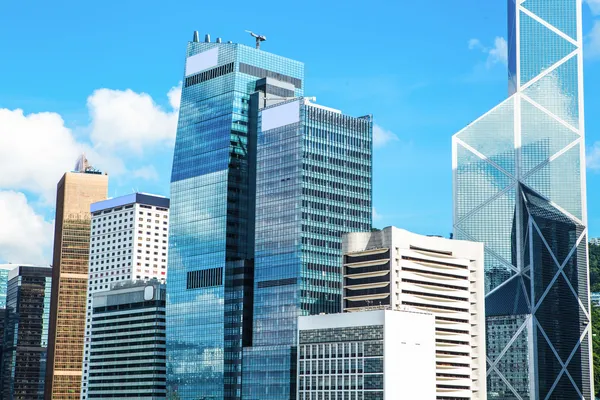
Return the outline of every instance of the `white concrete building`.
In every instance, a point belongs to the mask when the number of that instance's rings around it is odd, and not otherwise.
[[[346,234],[343,239],[343,312],[352,312],[376,309],[400,310],[408,308],[433,313],[436,323],[436,353],[437,399],[486,400],[486,357],[484,299],[484,244],[418,235],[393,227],[388,227],[380,231]]]
[[[90,355],[90,342],[92,323],[92,305],[94,293],[110,290],[111,285],[123,282],[156,279],[162,283],[166,283],[167,273],[169,222],[169,199],[161,196],[139,193],[123,196],[91,204],[92,221],[91,222],[88,289],[87,293],[86,326],[84,344],[83,371],[81,393],[81,399],[87,399],[88,373],[88,366]]]
[[[376,310],[354,313],[345,313],[298,317],[298,400],[396,400],[400,399],[421,400],[432,400],[436,399],[435,320],[433,314],[403,311]]]

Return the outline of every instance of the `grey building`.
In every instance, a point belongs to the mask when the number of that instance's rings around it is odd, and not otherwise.
[[[94,293],[90,343],[90,356],[87,374],[87,396],[91,399],[117,399],[132,398],[150,400],[165,399],[166,394],[165,309],[166,286],[154,280],[149,282],[127,282],[115,285],[108,291]]]
[[[52,269],[48,266],[18,266],[9,271],[6,302],[6,318],[2,365],[2,398],[6,400],[19,399],[35,400],[44,398],[44,378],[46,370]]]

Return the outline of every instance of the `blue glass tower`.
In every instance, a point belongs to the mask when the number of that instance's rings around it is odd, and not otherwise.
[[[302,63],[239,44],[225,43],[198,42],[196,34],[193,41],[188,43],[184,81],[174,154],[171,184],[171,209],[169,275],[167,294],[167,399],[240,399],[241,393],[242,347],[251,345],[252,337],[255,178],[256,170],[256,130],[250,120],[250,108],[258,109],[258,104],[251,105],[250,95],[256,91],[259,79],[272,78],[292,86],[284,95],[299,96],[303,93],[304,68]]]
[[[591,372],[590,317],[588,278],[582,59],[581,0],[508,0],[509,32],[509,98],[453,137],[454,201],[454,227],[456,238],[485,242],[488,399],[593,399]]]
[[[370,230],[372,221],[372,118],[368,116],[356,118],[345,115],[336,110],[312,104],[305,97],[266,107],[259,113],[258,122],[254,304],[252,347],[244,350],[243,400],[288,400],[296,398],[296,366],[297,320],[299,316],[341,312],[342,297],[341,240],[342,233]]]

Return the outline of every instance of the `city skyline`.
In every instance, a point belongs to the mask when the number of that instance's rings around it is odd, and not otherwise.
[[[375,137],[379,142],[388,140],[385,146],[376,146],[374,156],[374,226],[398,225],[419,233],[447,235],[451,232],[451,180],[448,172],[450,135],[498,103],[505,94],[503,49],[505,6],[469,1],[464,5],[477,4],[463,16],[453,14],[454,22],[448,23],[441,17],[450,11],[444,2],[435,2],[437,8],[429,11],[424,40],[442,39],[444,46],[429,46],[409,66],[404,59],[416,49],[402,37],[404,30],[417,29],[410,21],[402,21],[403,28],[392,30],[367,19],[368,35],[362,35],[342,25],[335,35],[328,26],[319,26],[310,33],[320,32],[322,36],[310,40],[267,23],[253,29],[267,35],[264,50],[309,63],[311,80],[305,95],[317,96],[320,103],[333,104],[351,116],[362,113],[358,103],[366,102],[375,116]],[[66,84],[64,92],[58,93],[52,85],[20,85],[18,93],[11,81],[35,82],[47,72],[29,74],[26,79],[19,79],[27,70],[20,62],[2,66],[0,107],[1,133],[28,140],[29,154],[36,154],[35,133],[42,132],[58,150],[35,163],[15,160],[10,164],[20,172],[0,181],[0,204],[12,204],[20,211],[11,216],[0,206],[0,215],[10,224],[19,215],[25,235],[0,236],[0,261],[49,263],[52,224],[53,200],[48,190],[64,170],[68,170],[82,147],[86,147],[89,159],[114,177],[108,194],[113,197],[131,192],[133,188],[169,196],[168,182],[176,116],[178,87],[183,65],[175,50],[182,40],[189,40],[190,31],[196,29],[231,40],[252,45],[253,41],[238,23],[223,19],[220,26],[204,17],[190,17],[151,46],[140,41],[142,55],[124,54],[125,49],[132,44],[126,34],[122,48],[113,42],[117,37],[108,34],[97,46],[105,53],[107,44],[123,61],[118,68],[96,70],[94,66],[66,57],[58,64],[52,63],[53,78],[45,80]],[[403,180],[420,189],[420,195],[395,197],[395,189],[386,185],[392,171],[400,172]],[[137,114],[118,113],[119,107],[134,105],[152,117],[153,129],[139,126],[125,134]],[[65,72],[55,68],[67,62],[73,63],[76,76],[89,68],[78,89],[67,83]],[[595,133],[599,124],[588,110],[588,152],[594,153],[594,144],[600,136]],[[600,64],[591,54],[585,62],[588,87],[593,87]],[[597,18],[584,6],[584,37],[587,44]],[[591,197],[600,186],[600,176],[595,171],[595,158],[591,157],[592,168],[587,175]],[[590,237],[600,236],[600,214],[592,208],[590,212]],[[51,45],[70,44],[59,28],[48,29]],[[7,46],[7,54],[26,63],[31,59],[12,44]],[[374,56],[362,61],[352,47],[368,45]],[[588,109],[598,108],[597,94],[587,90]],[[351,5],[344,15],[350,22],[360,15]],[[441,61],[451,53],[461,59],[453,66]],[[336,39],[335,49],[328,56],[328,35]],[[0,29],[20,29],[8,21]],[[423,5],[410,4],[410,10],[418,13]],[[88,52],[84,56],[93,61],[99,55]],[[2,147],[17,155],[12,143]],[[375,9],[376,18],[387,18],[384,13]],[[333,72],[342,65],[345,71],[337,76]],[[434,189],[425,183],[433,180],[439,183]],[[143,23],[124,10],[138,26]],[[443,73],[434,66],[438,63],[447,68]],[[391,207],[399,201],[402,208],[398,211]],[[26,254],[26,260],[17,259],[17,254]],[[149,62],[157,57],[170,61]],[[142,135],[147,135],[147,143],[140,143]],[[26,145],[16,140],[19,150]],[[84,10],[72,9],[73,16]],[[308,11],[317,5],[308,3]]]

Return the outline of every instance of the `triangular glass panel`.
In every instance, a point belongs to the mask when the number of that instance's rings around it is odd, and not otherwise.
[[[485,272],[485,285],[486,295],[491,291],[510,279],[516,272],[504,261],[496,256],[490,251],[486,250],[484,254]]]
[[[554,119],[549,115],[529,102],[523,99],[521,103],[522,116],[521,123],[522,128],[521,143],[521,176],[525,176],[531,170],[547,160],[574,141],[580,138],[580,136]]]
[[[457,134],[456,137],[464,142],[509,173],[514,175],[515,165],[514,136],[514,98],[511,97],[490,111],[482,117]]]
[[[537,364],[538,368],[537,375],[538,380],[537,383],[539,390],[539,399],[545,399],[549,391],[560,374],[562,370],[562,367],[559,361],[556,357],[550,346],[539,329],[539,327],[534,328],[537,332],[536,336],[537,340]]]
[[[525,0],[521,5],[548,23],[572,38],[572,39],[577,40],[577,0]]]
[[[512,245],[513,241],[511,237],[515,210],[515,189],[510,189],[487,204],[456,225],[461,230],[469,236],[471,240],[483,242],[488,249],[503,259],[505,263],[510,264],[512,256]]]
[[[458,143],[457,144],[457,171],[456,176],[457,194],[456,207],[457,219],[461,219],[474,209],[480,206],[500,192],[512,183],[515,183],[513,179],[473,153]]]
[[[486,317],[486,344],[487,348],[486,352],[487,358],[493,361],[497,360],[517,333],[522,326],[528,321],[529,315],[506,315],[504,316],[494,316]],[[527,333],[529,324],[522,330]],[[520,346],[518,344],[515,349]]]
[[[573,380],[585,399],[593,399],[590,395],[591,392],[589,372],[591,367],[589,357],[590,335],[588,332],[582,340],[579,348],[573,356],[567,368],[567,369]]]
[[[588,321],[584,314],[580,311],[580,307],[577,299],[573,294],[562,275],[559,275],[557,279],[552,285],[548,293],[537,310],[535,316],[561,359],[565,362],[577,345],[581,336],[587,326]]]
[[[537,170],[531,175],[527,177],[524,181],[527,186],[544,197],[548,199],[580,220],[582,216],[581,168],[581,159],[580,148],[581,144],[577,144],[557,158]]]
[[[539,196],[524,185],[519,185],[526,198],[526,208],[557,260],[560,265],[562,265],[584,230],[583,226],[578,224],[547,201]]]
[[[529,329],[530,325],[528,321],[525,328],[519,334],[495,366],[503,375],[513,389],[524,399],[529,398],[529,391],[530,383],[528,379],[530,375],[529,367],[531,364],[529,358],[529,346],[528,339],[530,334]]]
[[[518,400],[518,398],[515,394],[505,383],[498,374],[494,370],[487,376],[487,391],[489,398],[507,400]]]
[[[485,310],[486,316],[511,315],[518,315],[531,313],[530,311],[525,294],[521,276],[516,276],[511,279],[486,296],[485,301]]]
[[[532,250],[533,258],[532,272],[533,276],[534,284],[535,304],[537,304],[546,289],[558,271],[558,267],[554,261],[552,255],[543,242],[537,230],[533,229],[532,232],[532,238],[533,246]]]
[[[547,69],[552,66],[575,50],[576,46],[558,35],[540,23],[521,11],[520,14],[520,41],[521,45],[520,49],[521,85],[524,85]]]
[[[578,59],[576,55],[574,56],[524,90],[523,93],[562,120],[575,128],[579,128],[579,116]]]
[[[581,397],[577,392],[571,381],[566,374],[563,374],[560,379],[558,383],[554,388],[548,400],[555,400],[576,399],[580,399]]]
[[[578,246],[566,263],[563,269],[565,275],[581,301],[584,305],[587,312],[588,304],[588,279],[587,274],[588,270],[586,249],[587,244],[585,236]]]

